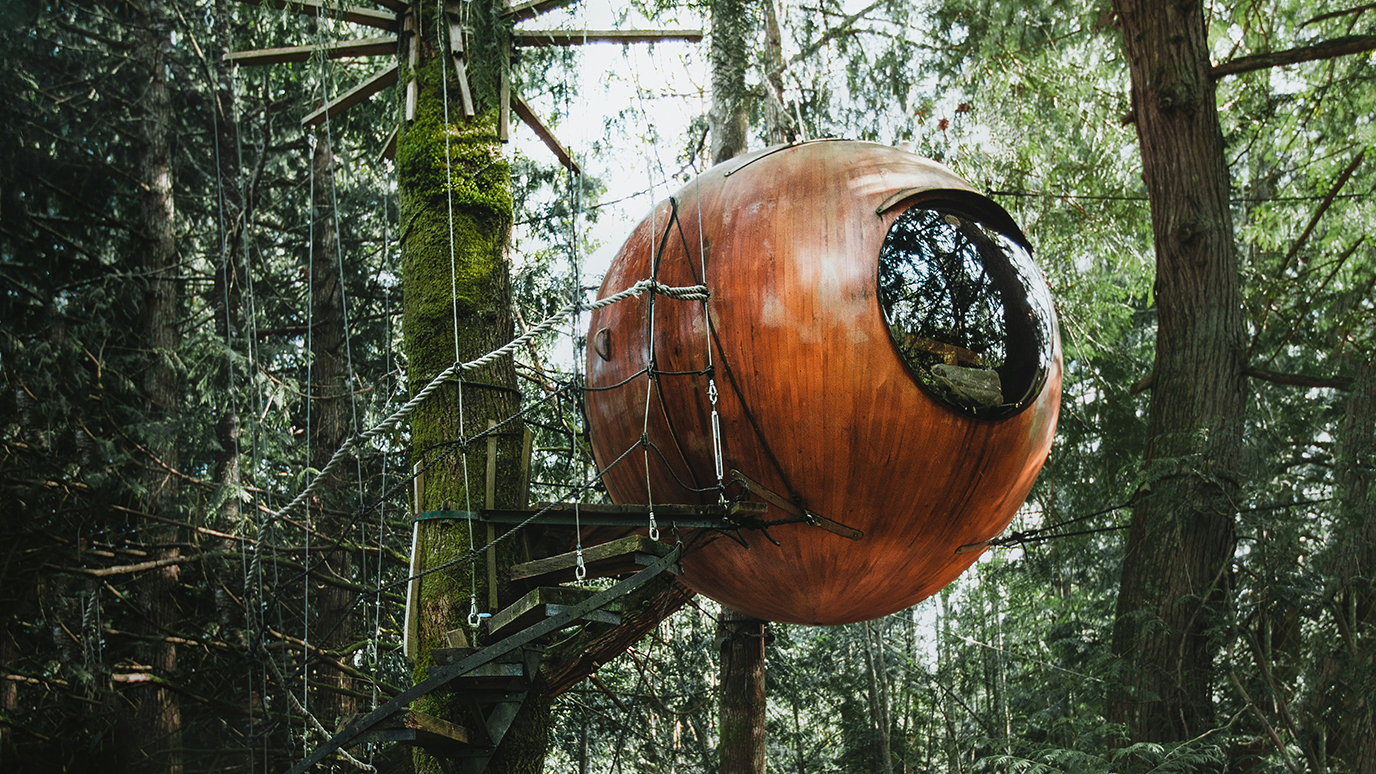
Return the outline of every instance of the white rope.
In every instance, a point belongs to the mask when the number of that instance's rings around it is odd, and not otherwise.
[[[501,347],[471,361],[454,364],[436,376],[403,406],[373,427],[345,441],[336,451],[314,479],[285,506],[272,514],[267,521],[272,522],[292,512],[310,497],[317,482],[336,467],[348,453],[394,429],[447,382],[465,371],[476,370],[514,352],[538,336],[553,330],[563,320],[578,310],[591,311],[651,292],[679,300],[704,300],[710,296],[705,285],[681,286],[668,286],[650,278],[638,282],[632,287],[591,303],[585,303],[580,300],[572,301],[553,315]]]

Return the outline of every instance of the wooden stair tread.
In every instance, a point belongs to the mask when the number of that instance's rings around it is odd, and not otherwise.
[[[470,741],[468,730],[457,724],[414,710],[409,709],[397,713],[368,731],[357,740],[361,742],[376,742],[391,741],[427,747],[453,747],[469,745]]]
[[[671,547],[642,535],[633,535],[619,539],[585,548],[582,553],[588,579],[629,574],[639,571],[667,553]],[[520,581],[532,586],[574,582],[578,554],[574,551],[515,565],[510,569],[510,576],[513,581]]]
[[[594,589],[555,586],[534,588],[515,603],[493,615],[487,622],[489,635],[500,637],[531,626],[540,621],[552,617],[584,602],[598,592]],[[583,612],[579,619],[615,625],[620,623],[620,616],[615,612],[604,609],[596,609]]]

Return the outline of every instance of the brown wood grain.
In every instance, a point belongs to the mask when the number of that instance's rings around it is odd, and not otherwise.
[[[1049,450],[1059,405],[1061,370],[1058,340],[1049,379],[1028,409],[1004,420],[975,420],[939,404],[917,384],[890,338],[877,297],[878,256],[887,230],[905,207],[880,208],[897,193],[983,199],[947,169],[894,148],[866,143],[829,141],[764,150],[717,166],[677,193],[679,222],[671,224],[671,202],[661,202],[631,235],[606,276],[600,295],[607,296],[653,274],[668,285],[695,285],[701,273],[699,239],[705,251],[715,368],[726,470],[734,468],[806,509],[864,531],[858,542],[803,523],[771,527],[774,545],[758,532],[743,532],[749,550],[730,540],[712,540],[684,559],[683,583],[739,611],[768,620],[830,625],[869,619],[912,605],[948,584],[979,556],[955,548],[992,538],[1004,529],[1024,500]],[[589,331],[609,330],[611,358],[588,353],[588,387],[627,384],[586,394],[596,459],[605,466],[646,435],[657,451],[635,450],[605,476],[609,491],[618,503],[713,503],[718,494],[691,490],[714,486],[707,376],[699,374],[640,376],[650,357],[649,313],[654,313],[653,358],[660,372],[696,372],[707,368],[708,334],[701,303],[657,296],[612,305],[593,313]],[[668,233],[657,273],[650,257]],[[787,517],[771,505],[768,518]]]

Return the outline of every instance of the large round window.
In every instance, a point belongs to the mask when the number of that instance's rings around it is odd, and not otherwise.
[[[1045,383],[1052,356],[1053,311],[1049,290],[1023,243],[989,226],[961,207],[918,205],[903,212],[890,228],[879,257],[878,296],[891,335],[907,365],[930,394],[951,408],[981,418],[1002,418],[1016,413],[1032,402]]]

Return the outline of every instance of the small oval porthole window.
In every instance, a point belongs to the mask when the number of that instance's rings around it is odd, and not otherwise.
[[[891,336],[907,365],[927,392],[947,406],[974,417],[994,419],[1014,415],[1033,401],[1046,381],[1052,355],[1053,307],[1047,286],[1024,245],[958,207],[916,205],[903,212],[890,228],[879,256],[878,296]]]

